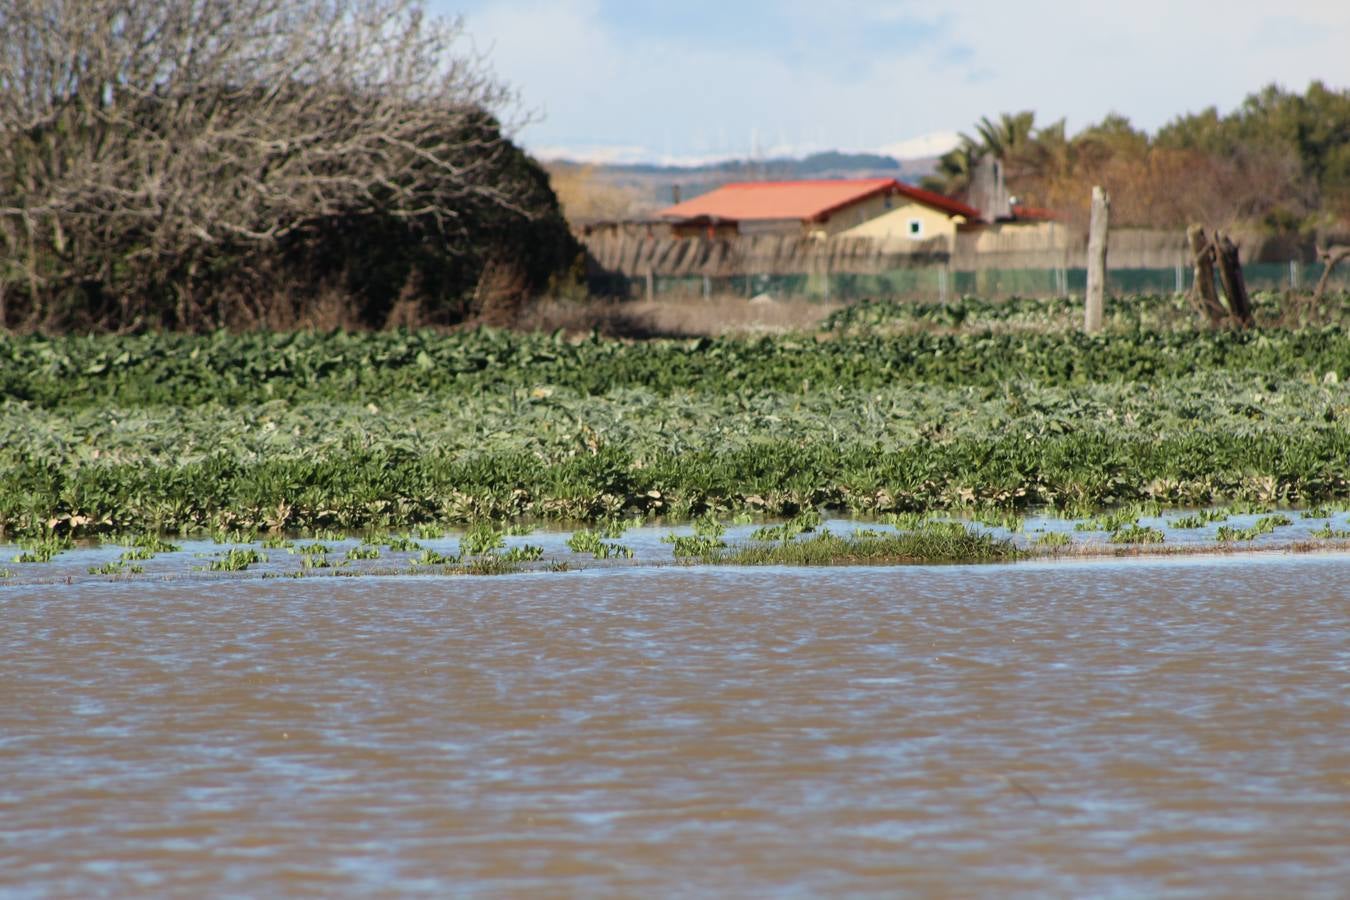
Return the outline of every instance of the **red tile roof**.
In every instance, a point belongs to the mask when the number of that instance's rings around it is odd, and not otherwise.
[[[980,219],[978,211],[958,201],[902,183],[894,179],[876,178],[773,182],[744,182],[727,184],[708,193],[661,210],[660,217],[681,220],[708,218],[732,221],[793,219],[805,221],[822,221],[834,212],[877,195],[890,192],[904,196],[952,215],[961,215],[972,221]]]
[[[1012,212],[1014,220],[1041,221],[1054,221],[1060,218],[1054,210],[1017,204],[1012,206]]]

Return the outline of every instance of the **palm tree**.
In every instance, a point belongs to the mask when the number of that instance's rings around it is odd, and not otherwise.
[[[1034,111],[1027,110],[1015,114],[1001,113],[997,121],[991,121],[987,116],[982,118],[976,126],[976,132],[979,138],[978,144],[984,152],[1005,160],[1020,152],[1025,151],[1033,141],[1034,121]]]
[[[922,179],[920,183],[921,187],[947,196],[964,196],[970,185],[971,178],[981,154],[979,147],[966,135],[962,135],[960,144],[955,148],[942,155],[938,160],[936,173]]]
[[[921,184],[924,188],[950,196],[964,197],[968,192],[975,166],[987,154],[1004,161],[1006,167],[1011,160],[1016,171],[1022,159],[1034,154],[1034,111],[1023,111],[1015,114],[1002,113],[996,121],[984,116],[975,126],[975,136],[962,133],[957,147],[940,157],[935,175],[924,178]]]

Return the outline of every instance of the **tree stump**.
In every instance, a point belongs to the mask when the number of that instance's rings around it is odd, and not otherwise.
[[[1194,281],[1188,297],[1192,305],[1207,317],[1211,325],[1218,326],[1228,317],[1228,311],[1219,300],[1215,283],[1214,262],[1215,252],[1206,235],[1203,227],[1199,225],[1192,225],[1188,228],[1187,235],[1193,259],[1194,271]]]
[[[1229,310],[1234,320],[1243,328],[1252,328],[1255,323],[1240,263],[1238,247],[1223,232],[1216,232],[1214,250],[1219,276],[1228,304]]]

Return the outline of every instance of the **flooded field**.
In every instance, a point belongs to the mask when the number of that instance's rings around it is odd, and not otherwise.
[[[1132,509],[1088,519],[1006,514],[982,520],[900,514],[877,520],[823,518],[812,510],[797,519],[756,523],[704,519],[692,523],[658,524],[641,519],[613,520],[590,529],[570,530],[555,523],[473,531],[426,527],[415,532],[368,533],[362,537],[335,534],[264,538],[250,532],[166,539],[145,535],[96,540],[0,544],[0,585],[101,583],[114,579],[163,580],[395,575],[494,574],[516,571],[549,571],[738,561],[738,550],[772,548],[834,536],[847,540],[884,539],[927,531],[988,538],[997,554],[971,555],[972,542],[956,543],[950,555],[922,555],[902,561],[970,562],[1020,558],[1071,557],[1350,550],[1350,510],[1270,510],[1255,513],[1218,509],[1145,513]]]
[[[1350,556],[1309,554],[937,567],[790,569],[634,567],[482,578],[213,579],[183,563],[169,580],[79,578],[0,585],[0,892],[17,895],[346,893],[819,895],[835,894],[1343,896],[1350,879]]]

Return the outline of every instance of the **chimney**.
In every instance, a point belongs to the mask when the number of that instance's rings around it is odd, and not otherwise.
[[[979,210],[981,214],[981,218],[990,223],[1009,218],[1011,214],[1011,202],[1005,185],[1002,160],[986,155],[979,158],[972,176],[970,191],[970,205]]]
[[[681,201],[681,186],[677,183],[672,185],[671,192],[672,205],[678,205]]]

